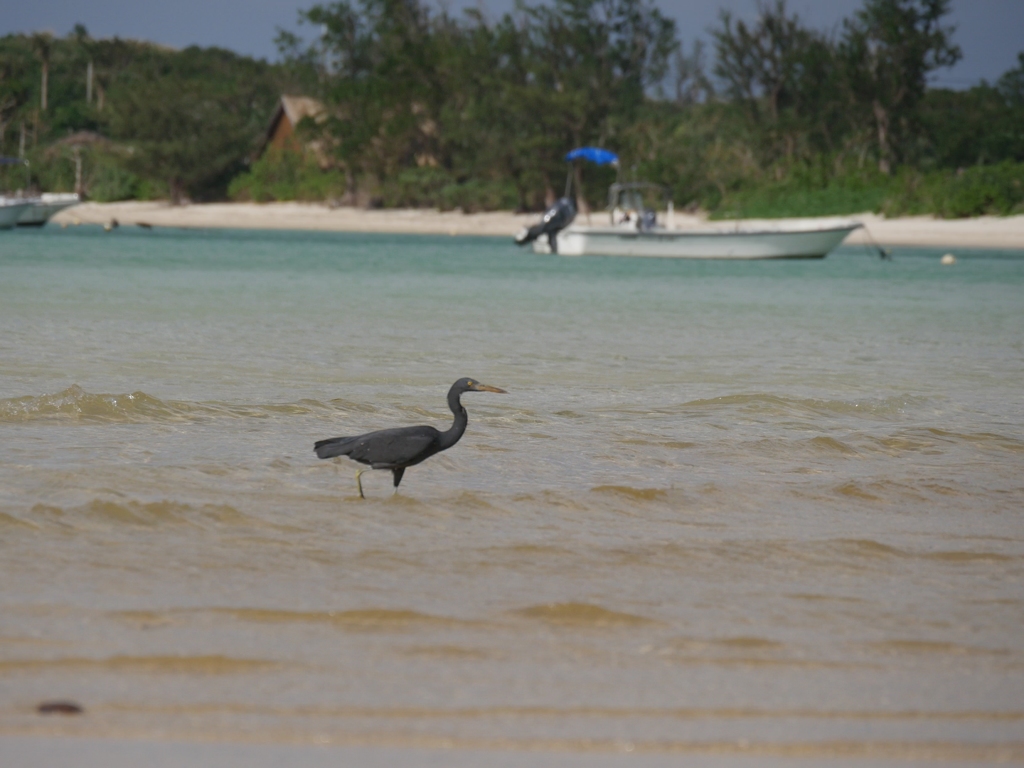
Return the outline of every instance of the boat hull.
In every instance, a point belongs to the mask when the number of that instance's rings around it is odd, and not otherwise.
[[[32,207],[32,201],[26,201],[22,202],[0,202],[0,229],[9,229],[15,226],[19,221],[24,212]]]
[[[557,233],[557,253],[567,256],[616,256],[703,259],[749,259],[822,258],[840,244],[850,232],[862,226],[856,222],[844,222],[831,225],[779,225],[769,228],[695,228],[691,230],[666,230],[639,231],[616,227],[571,226]],[[538,252],[551,251],[549,243],[544,242],[534,246]]]
[[[58,212],[72,206],[77,205],[80,201],[79,195],[72,193],[61,194],[57,193],[45,193],[38,199],[34,200],[32,205],[22,213],[17,222],[18,226],[33,226],[40,227],[46,224],[51,217]]]

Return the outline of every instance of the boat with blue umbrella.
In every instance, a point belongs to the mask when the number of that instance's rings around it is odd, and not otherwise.
[[[577,222],[577,206],[572,197],[573,163],[580,161],[619,168],[619,157],[613,152],[599,147],[581,147],[568,153],[565,158],[570,167],[564,196],[545,212],[540,222],[516,235],[516,244],[531,245],[536,253],[555,253],[566,256],[615,256],[718,259],[822,258],[841,244],[848,234],[863,225],[856,221],[837,217],[719,222],[681,228],[676,226],[671,188],[647,182],[615,182],[608,188],[608,223],[603,225]]]

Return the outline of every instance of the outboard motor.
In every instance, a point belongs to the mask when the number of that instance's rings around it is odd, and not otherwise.
[[[571,224],[576,214],[576,209],[572,200],[566,196],[558,200],[553,206],[546,211],[538,224],[523,230],[514,238],[517,245],[525,245],[535,240],[542,235],[547,235],[553,253],[557,252],[556,235],[559,231]]]

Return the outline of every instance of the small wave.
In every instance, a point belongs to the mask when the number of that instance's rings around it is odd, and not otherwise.
[[[169,626],[177,623],[173,611],[131,610],[109,611],[108,616],[133,626],[138,629],[151,629]]]
[[[753,636],[740,636],[738,637],[720,638],[713,641],[718,645],[726,648],[746,650],[777,650],[784,647],[783,643],[765,638]]]
[[[891,455],[900,455],[906,453],[919,453],[925,455],[937,455],[947,452],[951,447],[966,446],[988,453],[1004,453],[1019,454],[1024,453],[1024,440],[996,433],[962,433],[939,428],[923,428],[901,431],[885,437],[868,438],[882,451]]]
[[[15,423],[45,420],[128,423],[142,421],[176,421],[187,420],[188,412],[174,404],[165,402],[141,392],[125,394],[90,394],[76,384],[54,395],[30,396],[0,400],[0,422]]]
[[[343,629],[369,631],[393,631],[419,627],[446,627],[468,623],[457,619],[418,612],[413,610],[400,609],[369,608],[338,611],[300,611],[277,609],[245,608],[218,608],[213,611],[243,621],[267,623],[316,623],[329,624]]]
[[[637,626],[659,624],[657,620],[637,615],[610,610],[596,605],[582,603],[569,602],[535,605],[519,609],[511,612],[515,615],[531,619],[536,619],[552,625],[592,628],[608,628]]]
[[[627,486],[611,485],[601,485],[591,489],[593,493],[604,494],[613,494],[630,498],[635,500],[650,501],[656,500],[664,498],[667,494],[665,490],[653,488],[635,488]]]
[[[406,656],[443,660],[485,660],[494,658],[497,654],[493,651],[477,648],[470,648],[453,645],[439,645],[437,646],[417,646],[405,649],[401,652]]]
[[[910,557],[910,553],[892,546],[870,539],[838,539],[833,542],[834,546],[847,553],[859,556],[876,558],[881,557]]]
[[[961,433],[935,428],[930,428],[925,431],[944,442],[967,443],[984,450],[994,450],[1015,453],[1024,453],[1024,441],[1014,438],[994,433]]]
[[[246,516],[232,506],[210,504],[198,506],[173,501],[143,502],[119,502],[97,499],[77,507],[65,508],[40,504],[34,505],[29,512],[29,524],[48,523],[74,528],[86,527],[97,524],[105,524],[141,526],[178,525],[226,525],[237,524],[246,520]]]
[[[122,394],[95,394],[87,392],[78,385],[74,385],[56,394],[0,399],[0,423],[21,423],[42,421],[73,422],[92,424],[173,423],[205,421],[216,418],[268,418],[274,416],[304,415],[312,412],[338,410],[340,406],[326,405],[314,400],[304,399],[295,403],[244,405],[214,402],[191,402],[162,400],[140,391]]]
[[[235,658],[219,655],[202,656],[115,656],[104,659],[76,657],[53,659],[0,660],[0,674],[9,673],[51,671],[55,672],[80,671],[214,675],[263,671],[279,667],[280,663],[266,660]]]
[[[1019,561],[1023,557],[1016,555],[1011,555],[988,551],[957,550],[917,551],[898,548],[870,539],[839,539],[832,542],[832,547],[844,554],[862,558],[890,558],[913,559],[952,564],[1011,562]]]
[[[766,638],[755,636],[738,636],[736,637],[712,638],[703,639],[684,637],[676,638],[671,643],[671,648],[682,651],[689,651],[726,650],[740,652],[772,652],[781,650],[786,646],[782,643]]]
[[[38,529],[37,525],[20,519],[6,513],[0,512],[0,530],[9,529]]]
[[[862,485],[852,481],[850,481],[835,487],[835,492],[842,496],[854,498],[866,501],[877,502],[882,501],[882,497],[866,490]]]
[[[1021,557],[991,552],[963,551],[942,551],[938,552],[930,552],[920,555],[922,558],[941,562],[956,563],[989,562],[1007,562],[1020,559]]]
[[[151,628],[180,624],[200,616],[218,616],[245,622],[272,624],[322,624],[355,631],[399,631],[413,628],[461,626],[475,623],[462,620],[403,609],[370,608],[334,611],[307,611],[269,608],[222,608],[182,608],[159,611],[141,610],[129,610],[110,612],[113,618],[141,628]]]
[[[942,641],[916,640],[900,639],[865,643],[865,647],[877,652],[888,654],[911,654],[915,655],[928,654],[973,655],[1003,655],[1009,652],[1003,649],[993,649]]]
[[[905,395],[881,399],[858,401],[830,400],[810,398],[793,398],[764,393],[750,393],[695,400],[683,404],[683,409],[720,410],[738,409],[752,414],[806,416],[860,416],[873,419],[898,417],[904,414],[908,408],[917,408],[926,401],[920,397]]]
[[[852,603],[864,603],[865,601],[861,598],[839,595],[832,595],[816,593],[791,593],[786,596],[790,598],[814,602],[829,602]]]
[[[811,669],[840,669],[861,668],[868,666],[861,662],[839,661],[808,657],[805,649],[794,648],[785,643],[759,636],[735,636],[731,637],[703,638],[678,637],[661,647],[647,646],[645,650],[658,656],[678,663],[735,667],[739,666],[760,667],[793,667]]]
[[[859,457],[860,453],[848,444],[835,438],[826,436],[819,436],[812,438],[794,440],[786,437],[765,438],[745,443],[744,447],[751,451],[769,458],[784,460],[799,458],[811,460],[820,459],[830,460]]]
[[[694,442],[653,439],[630,438],[622,438],[615,442],[626,445],[633,445],[659,447],[674,449],[687,449],[695,447],[698,444]]]
[[[816,453],[827,455],[833,455],[854,456],[859,455],[857,451],[848,445],[837,439],[825,436],[819,436],[810,439],[809,444]]]

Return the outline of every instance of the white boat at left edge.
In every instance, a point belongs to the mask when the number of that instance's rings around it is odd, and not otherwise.
[[[69,207],[76,205],[81,202],[80,197],[77,193],[44,193],[37,198],[30,198],[32,203],[31,207],[24,211],[17,223],[21,226],[43,226],[55,214]]]
[[[56,213],[81,202],[80,195],[76,193],[44,193],[40,195],[27,195],[24,191],[32,188],[29,160],[19,157],[0,157],[0,166],[23,166],[25,174],[24,186],[14,195],[0,194],[0,228],[9,228],[16,225],[41,227]]]
[[[10,229],[17,225],[22,215],[33,206],[33,199],[8,198],[0,197],[0,229]]]

